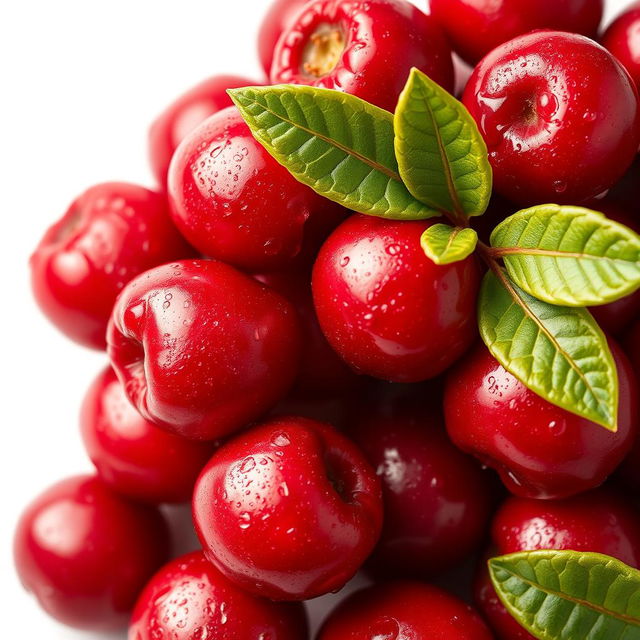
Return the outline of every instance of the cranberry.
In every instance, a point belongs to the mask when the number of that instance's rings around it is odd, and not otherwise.
[[[207,560],[202,552],[194,552],[173,561],[161,569],[146,586],[136,605],[129,630],[129,640],[157,640],[164,638],[175,640],[191,640],[207,638],[261,640],[306,640],[308,636],[306,616],[302,605],[298,603],[276,603],[253,596],[241,590],[226,578]]]
[[[271,68],[275,47],[283,31],[292,25],[298,13],[308,0],[272,0],[260,26],[258,34],[258,53],[261,64],[267,76]]]
[[[316,194],[308,187],[300,183],[257,142],[235,106],[220,112],[208,119],[187,136],[174,155],[169,172],[169,190],[173,218],[185,237],[204,254],[244,269],[256,271],[278,269],[286,266],[301,253],[309,252],[313,254],[324,238],[346,214],[342,207]]]
[[[275,599],[295,600],[309,598],[341,588],[355,573],[372,549],[379,535],[382,519],[382,504],[379,484],[374,472],[354,445],[328,425],[300,417],[283,417],[270,420],[238,436],[224,445],[215,453],[198,480],[194,491],[193,508],[195,526],[208,558],[232,581],[249,592]]]
[[[513,201],[524,204],[550,202],[577,204],[604,191],[622,176],[633,160],[640,143],[640,118],[637,91],[627,72],[611,54],[594,42],[580,35],[559,32],[541,31],[516,38],[500,46],[487,55],[473,71],[462,100],[476,121],[489,149],[496,191]]]
[[[602,489],[561,501],[542,501],[520,498],[509,498],[496,514],[492,527],[492,547],[489,555],[501,555],[526,550],[549,549],[566,549],[601,553],[617,558],[634,567],[640,566],[640,517],[635,509],[627,504],[624,499],[606,490]],[[490,624],[501,640],[529,640],[534,638],[520,626],[506,610],[500,601],[491,583],[486,565],[482,564],[479,569],[474,588],[476,601]]]
[[[261,282],[271,287],[292,303],[298,312],[303,330],[302,357],[299,375],[296,384],[298,395],[323,396],[337,394],[356,387],[360,379],[330,347],[319,326],[312,299],[310,277],[305,273],[291,272],[275,272],[254,276]]]
[[[275,49],[270,76],[272,84],[290,83],[310,85],[343,91],[357,96],[382,108],[393,111],[412,67],[417,67],[450,92],[453,90],[453,68],[450,48],[435,21],[405,0],[312,0],[298,13],[293,24],[284,31]]]
[[[234,431],[260,416],[285,395],[296,375],[299,355],[299,330],[294,308],[278,294],[231,267],[217,261],[195,260],[175,263],[150,270],[131,282],[122,293],[115,307],[108,335],[110,358],[129,398],[144,417],[176,434],[197,439],[215,439]]]
[[[420,244],[421,233],[434,221],[392,221],[357,214],[348,219],[331,235],[322,248],[315,265],[313,275],[313,291],[317,314],[323,331],[332,347],[353,367],[362,373],[397,382],[412,382],[434,377],[451,365],[472,343],[476,334],[475,309],[480,270],[474,257],[445,266],[435,265],[424,253]]]
[[[341,602],[325,622],[318,636],[318,640],[379,640],[383,638],[445,640],[492,640],[492,635],[479,616],[470,606],[438,587],[418,582],[402,581],[378,585],[360,590]]]
[[[534,393],[501,366],[484,345],[480,345],[450,373],[447,380],[444,404],[447,430],[453,442],[463,450],[474,454],[484,463],[496,469],[509,490],[516,495],[535,498],[563,498],[600,485],[618,465],[629,450],[637,431],[638,403],[633,370],[619,347],[611,341],[610,345],[618,370],[620,393],[618,431],[613,433],[598,425],[554,405]]]
[[[59,482],[40,495],[23,513],[17,527],[14,543],[14,554],[17,571],[25,588],[34,594],[44,610],[59,621],[77,628],[96,630],[117,628],[124,625],[139,593],[148,579],[167,558],[169,545],[166,523],[156,509],[131,502],[115,494],[99,480],[91,476],[78,476]]]
[[[636,374],[636,380],[640,382],[640,318],[637,319],[627,332],[625,342],[626,352],[630,359],[634,367]]]
[[[382,480],[385,519],[380,540],[370,560],[376,574],[419,577],[436,573],[457,566],[480,545],[488,523],[492,502],[490,479],[472,458],[461,453],[446,437],[441,407],[441,392],[438,387],[435,392],[424,385],[405,387],[390,384],[386,390],[378,384],[371,391],[371,396],[361,405],[358,418],[346,432],[362,450]]]
[[[182,239],[169,218],[164,197],[157,193],[135,185],[120,183],[105,183],[90,188],[75,200],[61,219],[48,229],[31,257],[32,288],[36,299],[43,312],[68,337],[86,346],[104,350],[106,328],[114,302],[119,292],[130,279],[148,269],[164,262],[191,256],[193,252]]]
[[[154,175],[159,184],[166,189],[167,183],[167,174],[172,156],[181,141],[194,129],[210,116],[223,109],[232,106],[232,101],[227,93],[227,89],[249,86],[256,86],[256,82],[242,77],[221,75],[211,77],[196,85],[179,97],[156,118],[149,131],[149,157]]]
[[[572,32],[595,38],[603,13],[603,0],[500,0],[430,0],[431,12],[442,26],[455,51],[470,64],[474,65],[493,49],[511,39],[537,29],[552,29]]]
[[[603,35],[601,39],[602,44],[622,63],[629,72],[637,86],[640,87],[640,2],[634,2],[620,15],[612,22]]]
[[[214,445],[185,439],[171,434],[157,427],[142,417],[130,403],[112,368],[108,367],[98,375],[86,394],[81,410],[81,424],[82,436],[89,456],[96,467],[100,479],[114,490],[131,498],[153,503],[172,502],[184,502],[190,500],[196,478],[213,453]]]

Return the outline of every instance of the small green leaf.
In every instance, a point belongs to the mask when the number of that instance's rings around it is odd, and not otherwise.
[[[477,233],[473,229],[453,227],[445,224],[435,224],[426,229],[421,237],[421,245],[426,255],[436,264],[443,265],[463,260],[475,250],[478,239]]]
[[[536,638],[543,640],[640,640],[640,572],[609,556],[587,552],[542,550],[521,552],[490,559],[488,565],[492,582],[499,598],[513,617]]]
[[[495,358],[511,373],[530,389],[553,404],[599,424],[612,431],[617,430],[618,380],[616,367],[604,335],[587,309],[555,306],[532,297],[510,281],[502,269],[496,272],[488,272],[482,284],[479,303],[479,325],[481,337]]]
[[[549,303],[570,306],[582,306],[603,304],[628,295],[640,287],[640,237],[628,228],[606,218],[603,214],[580,207],[546,204],[523,210],[506,219],[496,227],[491,236],[494,257],[502,257],[510,277],[526,292]]]
[[[255,137],[275,159],[287,168],[296,179],[312,188],[321,195],[355,211],[379,217],[408,220],[429,218],[439,214],[411,195],[400,178],[393,148],[393,115],[354,96],[340,92],[307,86],[280,85],[268,87],[251,87],[229,90],[230,95]]]
[[[400,97],[394,118],[396,153],[400,174],[410,192],[418,199],[432,208],[456,214],[462,217],[482,215],[488,206],[492,188],[492,173],[486,145],[473,118],[462,104],[423,73],[414,68]]]

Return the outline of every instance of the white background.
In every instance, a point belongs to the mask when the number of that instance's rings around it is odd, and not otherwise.
[[[185,0],[178,2],[139,0],[56,0],[6,0],[0,10],[0,242],[0,377],[2,440],[0,448],[0,593],[3,615],[0,636],[12,640],[101,640],[98,635],[73,632],[48,619],[22,590],[14,574],[11,552],[12,531],[20,512],[30,499],[59,478],[92,469],[82,449],[77,426],[78,405],[91,379],[105,363],[105,355],[85,350],[65,340],[41,317],[30,296],[27,259],[46,227],[60,216],[74,197],[93,183],[119,179],[154,186],[146,161],[146,133],[149,123],[175,96],[204,78],[217,73],[232,73],[260,79],[261,72],[255,51],[255,33],[268,0]],[[625,0],[610,0],[608,16],[625,5]]]

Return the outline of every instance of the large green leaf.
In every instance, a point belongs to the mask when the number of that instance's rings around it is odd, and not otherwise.
[[[421,245],[426,255],[436,264],[443,265],[463,260],[475,250],[478,239],[477,233],[473,229],[454,227],[444,224],[434,224],[424,231],[421,237]]]
[[[439,214],[411,195],[400,178],[393,145],[393,115],[351,95],[336,91],[306,86],[280,85],[268,87],[251,87],[229,90],[231,97],[256,138],[274,158],[288,169],[296,179],[312,188],[318,193],[355,211],[375,216],[397,219],[425,219]]]
[[[600,213],[579,207],[545,204],[521,211],[501,222],[492,233],[491,240],[495,256],[502,257],[510,276],[520,287],[535,297],[554,304],[581,306],[603,304],[627,295],[640,287],[640,237],[628,228],[608,219]]]
[[[522,552],[490,559],[488,565],[493,584],[500,599],[514,618],[535,637],[544,640],[640,640],[640,572],[613,558],[601,554],[570,551],[539,550]]]
[[[487,208],[492,188],[492,173],[488,158],[487,148],[475,122],[462,103],[457,100],[415,67],[400,97],[394,118],[396,154],[400,173],[408,189],[415,197],[433,208],[453,213],[461,217],[482,215]]]
[[[617,430],[618,382],[616,367],[604,335],[587,309],[556,306],[539,300],[529,295],[512,282],[503,271],[487,272],[481,288],[479,306],[479,326],[482,339],[496,359],[510,372],[531,390],[556,405],[599,424],[613,431]]]

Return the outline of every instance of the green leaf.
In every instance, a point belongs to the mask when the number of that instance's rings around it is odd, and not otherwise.
[[[495,358],[527,387],[553,404],[601,425],[612,431],[617,430],[618,380],[616,367],[604,335],[587,309],[556,306],[536,299],[511,282],[503,270],[486,273],[481,289],[479,304],[479,325],[481,337]]]
[[[587,552],[542,550],[521,552],[490,559],[488,563],[491,579],[498,596],[512,616],[535,637],[544,640],[640,640],[640,572],[609,556]]]
[[[400,97],[394,118],[396,153],[400,174],[410,192],[418,199],[435,209],[457,214],[461,217],[482,215],[487,208],[492,191],[492,173],[486,145],[473,118],[462,104],[423,73],[414,68]]]
[[[268,87],[251,87],[229,90],[230,95],[255,137],[275,159],[287,168],[296,179],[312,188],[323,196],[361,213],[387,218],[412,220],[429,218],[440,214],[416,199],[410,194],[399,175],[393,147],[393,115],[354,96],[340,92],[307,86],[280,85]]]
[[[463,260],[475,250],[478,239],[477,233],[473,229],[453,227],[445,224],[435,224],[426,229],[421,237],[421,245],[426,255],[436,264],[443,265]]]
[[[506,219],[496,227],[491,236],[494,257],[502,257],[510,277],[523,289],[532,295],[547,302],[569,306],[582,306],[603,304],[628,295],[640,287],[640,236],[624,226],[606,218],[603,214],[580,207],[546,204],[523,210]]]

